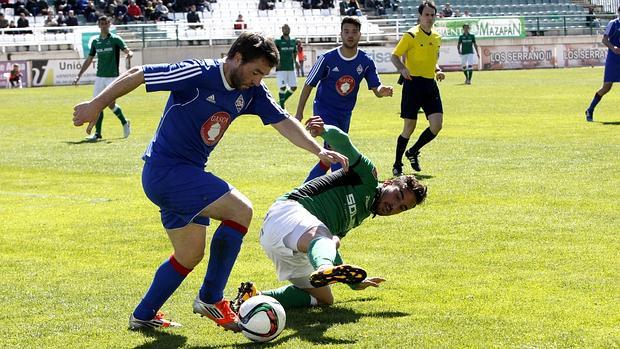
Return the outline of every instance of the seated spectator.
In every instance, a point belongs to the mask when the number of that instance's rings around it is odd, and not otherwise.
[[[339,11],[341,16],[345,16],[346,14],[347,2],[343,0],[339,2]]]
[[[155,10],[151,1],[147,1],[144,8],[144,16],[146,21],[153,20],[153,21],[157,20],[157,17],[155,15]]]
[[[460,17],[471,17],[471,16],[468,10],[464,10],[463,15]]]
[[[312,7],[312,0],[302,0],[302,8],[305,9],[311,9]]]
[[[273,1],[265,0],[259,0],[258,9],[259,10],[273,10],[275,6],[275,4]]]
[[[126,5],[121,1],[123,0],[116,0],[116,6],[114,12],[115,23],[118,24],[127,24],[128,18],[127,13],[128,9]]]
[[[11,85],[11,87],[15,88],[17,87],[22,88],[22,82],[21,80],[23,76],[21,72],[20,67],[18,64],[13,64],[12,70],[9,73],[9,82]]]
[[[157,20],[164,21],[168,21],[172,20],[168,17],[169,12],[168,8],[164,5],[162,0],[157,0],[157,4],[155,7],[155,15],[157,19]]]
[[[196,12],[196,6],[192,4],[190,7],[189,11],[186,18],[188,23],[201,23],[200,18],[198,14]],[[202,28],[202,25],[189,25],[188,28],[191,29],[197,29]]]
[[[17,28],[14,20],[11,20],[7,29]],[[12,30],[7,30],[6,29],[5,34],[9,34],[14,35],[12,34],[17,34],[16,31]]]
[[[47,15],[49,11],[49,6],[46,0],[39,0],[37,1],[38,15],[40,15],[47,16]]]
[[[66,18],[64,15],[63,11],[58,11],[57,13],[56,22],[58,26],[66,26]]]
[[[39,9],[37,5],[37,1],[35,0],[27,0],[26,3],[26,8],[33,16],[37,16],[39,13]]]
[[[142,12],[140,8],[136,3],[135,0],[130,0],[129,7],[128,5],[127,12],[127,16],[130,21],[143,21],[144,19]]]
[[[32,14],[25,8],[25,4],[21,2],[20,1],[19,6],[17,2],[15,3],[14,14],[16,16],[18,16],[23,13],[27,15],[25,16],[29,16]]]
[[[56,20],[53,15],[52,11],[48,11],[48,14],[45,20],[44,21],[44,26],[47,27],[58,27],[58,24]]]
[[[29,26],[29,21],[24,13],[22,13],[17,21],[17,27],[20,28],[28,28]]]
[[[235,31],[236,35],[239,35],[243,30],[247,29],[247,23],[245,23],[245,22],[242,15],[240,14],[239,14],[233,26],[233,28]]]
[[[383,0],[383,6],[386,10],[390,8],[392,9],[393,13],[402,13],[402,11],[399,11],[399,6],[400,0]]]
[[[54,7],[56,12],[61,11],[65,11],[65,9],[67,6],[68,5],[66,0],[56,0],[54,4]],[[67,10],[68,12],[68,9]]]
[[[94,5],[93,1],[89,1],[86,7],[83,12],[85,19],[87,23],[92,23],[97,22],[97,18],[98,18],[97,14],[97,10]]]
[[[453,17],[462,17],[462,14],[461,14],[459,9],[454,9],[454,12]]]
[[[359,2],[358,4],[357,0],[349,0],[346,11],[346,15],[349,16],[354,16],[352,15],[358,16],[362,16],[362,11],[361,13]]]
[[[9,26],[9,22],[5,17],[4,13],[1,13],[0,11],[0,29],[8,28]]]
[[[325,9],[334,8],[334,4],[333,0],[323,0],[322,3],[321,9]]]
[[[454,14],[452,9],[450,3],[446,3],[443,8],[442,12],[443,17],[452,17],[453,15]]]
[[[65,22],[66,26],[70,27],[77,26],[79,25],[78,20],[78,19],[75,15],[74,10],[69,10],[68,15],[66,18]]]
[[[201,5],[202,9],[201,11],[204,11],[213,12],[213,9],[211,5],[212,2],[208,0],[204,0]]]

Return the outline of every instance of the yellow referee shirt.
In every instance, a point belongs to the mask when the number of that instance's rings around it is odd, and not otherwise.
[[[412,76],[418,76],[431,79],[435,79],[435,70],[439,56],[441,41],[441,36],[437,31],[433,30],[429,33],[424,32],[418,24],[403,35],[399,42],[391,54],[401,57],[406,53],[406,58],[405,65]]]

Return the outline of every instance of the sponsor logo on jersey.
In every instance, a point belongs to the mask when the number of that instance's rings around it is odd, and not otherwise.
[[[361,64],[359,64],[356,69],[356,70],[359,76],[360,75],[362,74],[364,70]]]
[[[242,112],[241,111],[244,107],[244,103],[245,105],[244,99],[242,95],[239,95],[235,102],[235,106],[238,112]]]
[[[355,79],[351,76],[349,75],[345,75],[341,77],[336,81],[336,89],[338,93],[342,96],[346,96],[354,90],[356,83]]]
[[[203,142],[209,146],[213,146],[218,143],[221,138],[230,124],[232,119],[230,115],[226,112],[221,111],[214,114],[202,125],[201,130],[201,135]]]
[[[357,211],[356,203],[354,195],[351,193],[346,196],[348,209],[349,218],[350,220],[347,229],[348,230],[352,229],[354,226],[355,218]]]
[[[214,94],[211,95],[206,98],[206,99],[208,102],[213,103],[215,104],[216,102]]]

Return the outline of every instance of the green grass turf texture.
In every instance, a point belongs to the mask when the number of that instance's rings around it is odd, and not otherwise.
[[[583,113],[602,80],[603,68],[476,72],[471,86],[462,85],[463,74],[450,72],[440,85],[445,110],[444,129],[422,152],[420,179],[430,188],[427,203],[397,216],[368,219],[345,238],[340,249],[346,261],[366,267],[370,275],[388,279],[379,289],[353,291],[345,286],[333,286],[337,303],[332,307],[289,311],[287,328],[269,347],[295,348],[332,347],[607,348],[620,348],[620,179],[620,120],[618,86],[604,98],[596,111],[594,124],[585,122]],[[253,346],[243,335],[226,332],[191,312],[191,304],[204,277],[206,259],[196,268],[162,309],[185,326],[178,330],[146,334],[127,331],[127,318],[150,284],[155,270],[171,252],[171,246],[161,226],[158,210],[143,194],[140,177],[141,155],[154,133],[167,97],[165,93],[146,94],[142,87],[118,101],[134,126],[130,139],[121,139],[122,129],[116,117],[106,109],[103,142],[81,143],[85,129],[71,126],[73,104],[90,98],[93,86],[0,90],[3,103],[0,120],[0,305],[0,339],[3,348],[191,348]],[[254,117],[245,116],[235,121],[209,160],[208,169],[233,184],[254,202],[254,218],[225,293],[232,298],[240,281],[253,280],[262,289],[282,286],[258,242],[258,231],[266,211],[275,198],[302,182],[316,158],[293,146]],[[382,179],[389,179],[396,139],[403,125],[399,117],[400,87],[396,85],[394,98],[376,99],[363,83],[353,115],[351,139],[376,164]],[[384,84],[395,83],[396,75],[382,75]],[[298,91],[286,106],[295,112]],[[414,139],[428,124],[422,116]],[[273,93],[277,93],[274,79],[265,79]],[[309,101],[305,116],[312,115]]]

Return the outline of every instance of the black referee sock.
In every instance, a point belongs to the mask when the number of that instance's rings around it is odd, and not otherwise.
[[[405,138],[400,135],[399,136],[397,140],[396,154],[395,163],[393,164],[402,166],[402,158],[407,146],[409,139]]]
[[[410,148],[410,152],[415,152],[419,151],[422,147],[434,139],[436,137],[435,133],[434,135],[428,126],[423,132],[420,136],[416,143]]]

